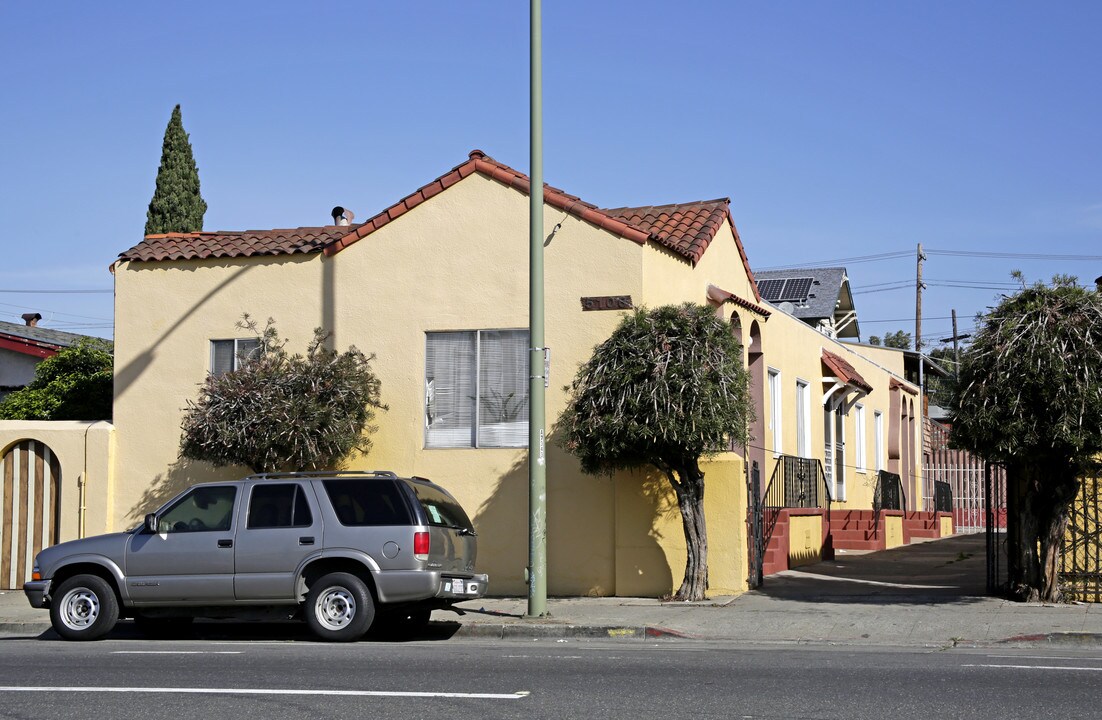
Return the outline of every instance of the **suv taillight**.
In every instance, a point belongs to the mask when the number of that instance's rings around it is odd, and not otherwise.
[[[430,548],[430,536],[428,532],[416,532],[414,536],[414,555],[416,560],[424,561],[428,559]]]

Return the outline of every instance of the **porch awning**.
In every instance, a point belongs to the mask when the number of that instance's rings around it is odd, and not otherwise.
[[[840,356],[824,349],[822,353],[822,362],[833,376],[843,383],[866,394],[874,389],[856,370],[850,363]]]

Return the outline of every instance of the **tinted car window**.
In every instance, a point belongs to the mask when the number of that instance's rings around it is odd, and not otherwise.
[[[170,533],[181,532],[216,531],[225,531],[230,529],[236,491],[234,486],[196,487],[181,498],[171,507],[159,515],[158,531]]]
[[[430,525],[473,530],[473,525],[461,506],[448,494],[433,486],[421,483],[413,482],[409,484],[414,490],[418,500],[425,512]]]
[[[312,516],[302,487],[297,484],[265,484],[255,486],[252,491],[249,508],[247,527],[251,529],[297,527],[304,527],[312,524]]]
[[[413,520],[412,514],[401,491],[394,482],[378,480],[336,479],[322,482],[340,523],[347,526],[374,526],[411,524]]]

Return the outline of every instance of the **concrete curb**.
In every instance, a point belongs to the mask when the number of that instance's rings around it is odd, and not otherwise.
[[[1086,647],[1102,647],[1102,633],[1072,632],[1053,632],[1015,636],[997,641],[995,645],[1018,645],[1028,647],[1035,647],[1043,645],[1073,646]]]
[[[459,638],[473,638],[506,640],[519,639],[637,640],[692,639],[697,638],[667,628],[648,626],[573,625],[565,624],[527,624],[509,623],[503,624],[478,623],[461,625],[452,637]]]
[[[12,634],[31,635],[37,636],[51,629],[50,623],[34,622],[10,622],[0,621],[0,633]]]

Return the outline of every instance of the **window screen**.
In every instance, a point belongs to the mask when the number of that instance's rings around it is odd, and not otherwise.
[[[528,439],[528,332],[524,330],[485,330],[477,331],[427,333],[426,344],[425,407],[426,447],[525,447]]]
[[[219,375],[239,369],[244,362],[256,355],[260,347],[260,340],[253,338],[245,339],[211,340],[211,374]]]

